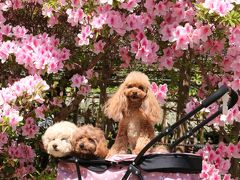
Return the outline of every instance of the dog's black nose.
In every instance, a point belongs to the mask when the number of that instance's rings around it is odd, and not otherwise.
[[[55,144],[53,144],[52,147],[56,150],[57,149],[57,145]]]
[[[84,144],[82,142],[80,145],[81,150],[83,147],[84,149]]]

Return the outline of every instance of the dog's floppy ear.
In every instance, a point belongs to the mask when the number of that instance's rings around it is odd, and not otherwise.
[[[98,137],[96,144],[97,145],[95,153],[94,153],[97,157],[104,158],[107,156],[109,150],[108,150],[107,146],[107,142],[102,131],[100,130],[96,130],[99,132],[95,132],[98,134],[97,139]]]
[[[43,147],[47,152],[47,150],[48,146],[47,148],[49,141],[49,139],[47,137],[46,133],[42,135],[42,139]]]
[[[161,118],[162,118],[161,116],[162,112],[159,104],[152,90],[151,91],[151,87],[149,87],[148,90],[147,95],[143,103],[142,108],[144,112],[147,117],[151,122],[153,124],[157,124],[155,123],[161,122]]]
[[[125,85],[126,84],[122,83],[117,91],[106,103],[104,107],[104,113],[109,117],[107,118],[111,118],[116,121],[120,121],[123,117],[124,110],[125,111],[126,111],[128,106],[127,103],[127,99],[125,95],[124,94]]]

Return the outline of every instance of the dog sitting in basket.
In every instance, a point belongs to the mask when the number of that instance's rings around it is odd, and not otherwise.
[[[106,102],[105,106],[104,111],[106,115],[119,123],[118,128],[118,132],[115,141],[108,154],[107,157],[110,157],[117,154],[127,154],[129,149],[131,150],[132,154],[138,154],[142,149],[154,136],[154,124],[161,122],[161,109],[159,104],[152,90],[151,89],[149,80],[147,76],[143,73],[134,71],[129,74],[124,81],[120,86],[116,93]],[[167,152],[167,148],[158,148],[163,152]]]
[[[78,127],[74,124],[70,122],[66,121],[62,121],[57,123],[56,123],[48,128],[42,137],[43,144],[45,149],[47,153],[55,157],[60,157],[71,156],[73,155],[77,157],[88,159],[100,158],[104,159],[108,152],[107,141],[104,136],[104,132],[100,129],[91,125],[85,125]]]

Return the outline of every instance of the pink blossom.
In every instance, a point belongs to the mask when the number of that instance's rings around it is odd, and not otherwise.
[[[91,23],[92,27],[98,29],[102,29],[103,25],[106,24],[106,19],[107,15],[105,14],[100,14],[99,16],[95,16],[92,18],[92,22]]]
[[[76,36],[79,37],[75,40],[77,40],[77,45],[79,46],[88,45],[89,43],[89,36],[90,36],[92,32],[90,26],[88,25],[83,27],[82,26],[82,30],[81,33]]]
[[[48,21],[48,27],[52,27],[57,24],[58,24],[58,17],[53,15],[53,16],[50,17]]]
[[[167,8],[167,7],[163,1],[158,2],[160,3],[155,4],[154,11],[154,15],[157,16],[162,16],[166,15],[168,9]]]
[[[0,25],[2,26],[6,20],[4,16],[3,17],[3,13],[4,12],[0,11]]]
[[[94,43],[94,53],[99,54],[100,52],[104,52],[104,47],[106,43],[101,40],[97,41],[99,42]]]
[[[12,36],[11,30],[12,32],[12,26],[7,24],[8,25],[2,25],[0,31],[1,34],[8,36]]]
[[[50,103],[55,106],[62,107],[63,100],[59,97],[54,97],[52,101]]]
[[[13,9],[18,9],[23,8],[22,1],[20,0],[12,0],[12,5]]]
[[[139,0],[127,0],[127,2],[123,2],[120,6],[120,7],[129,11],[132,12],[135,7],[137,7]]]
[[[36,124],[32,123],[30,124],[26,123],[23,127],[22,125],[22,134],[23,136],[27,136],[29,138],[34,138],[37,133],[38,133],[39,129],[39,128]]]
[[[157,60],[157,56],[156,53],[158,51],[159,47],[155,42],[148,40],[145,38],[143,38],[140,42],[140,46],[138,46],[138,50],[135,57],[137,59],[142,59],[143,62],[147,64],[151,64]]]
[[[211,25],[205,25],[200,27],[199,28],[199,36],[201,37],[201,41],[202,39],[205,43],[207,40],[209,35],[210,36],[212,33],[210,26]]]
[[[82,9],[80,8],[76,9],[67,9],[66,13],[68,14],[68,19],[67,21],[73,26],[75,26],[82,22],[82,21],[85,16],[85,15]]]
[[[43,5],[42,11],[42,15],[50,18],[52,15],[53,17],[53,8],[51,6],[45,5],[44,7]]]
[[[13,27],[12,30],[14,36],[18,38],[20,38],[24,37],[28,30],[24,27],[16,26],[17,27]]]
[[[158,59],[159,63],[158,69],[161,70],[163,70],[165,68],[169,70],[171,70],[172,69],[174,64],[174,60],[173,57],[169,56],[163,56]]]
[[[131,58],[128,53],[129,52],[129,48],[127,47],[120,47],[119,52],[120,55],[123,61],[123,63],[119,66],[124,67],[128,67],[130,62]]]
[[[153,14],[154,9],[155,5],[155,4],[154,0],[146,0],[145,5],[144,3],[144,7],[148,10],[146,11],[150,14]]]
[[[71,79],[72,84],[70,85],[73,87],[77,87],[78,89],[81,85],[85,85],[89,82],[88,81],[85,76],[82,76],[78,74],[75,74]]]
[[[172,41],[173,41],[174,37],[173,31],[174,32],[175,30],[177,25],[175,24],[168,24],[164,25],[164,26],[160,28],[160,32],[162,35],[161,39],[164,41],[169,41],[167,40]]]
[[[92,73],[94,73],[93,69],[90,69],[86,71],[86,77],[87,79],[91,79],[92,78],[94,74]]]
[[[36,117],[41,119],[45,119],[44,110],[45,112],[46,108],[43,104],[42,106],[36,108],[35,111]]]
[[[80,86],[78,93],[79,94],[80,94],[84,96],[86,96],[88,93],[89,95],[89,93],[91,90],[91,86],[87,85],[83,85],[85,86]]]
[[[160,104],[163,105],[165,102],[166,96],[167,98],[167,93],[168,89],[167,88],[167,84],[162,84],[158,86],[157,85],[154,81],[151,85],[151,88]]]
[[[123,36],[125,32],[124,25],[125,25],[121,15],[120,12],[111,10],[111,11],[108,12],[107,15],[106,21],[109,27],[116,31],[116,32],[122,36],[122,34]]]
[[[71,6],[74,7],[83,7],[81,6],[85,3],[82,3],[85,1],[79,0],[71,0]]]
[[[8,134],[5,132],[1,132],[0,135],[0,149],[3,145],[7,144],[8,140]]]
[[[199,104],[200,106],[200,102],[195,98],[193,98],[190,100],[191,101],[186,104],[186,108],[184,109],[186,113],[188,113],[195,109]]]

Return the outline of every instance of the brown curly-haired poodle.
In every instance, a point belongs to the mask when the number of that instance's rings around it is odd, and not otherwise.
[[[107,141],[104,135],[104,132],[100,129],[91,125],[84,125],[80,127],[73,133],[73,135],[71,141],[73,148],[73,153],[77,156],[81,157],[82,158],[86,158],[90,159],[98,157],[99,158],[105,158],[108,152],[107,143]]]
[[[117,136],[115,142],[109,152],[107,157],[117,154],[126,154],[129,148],[135,154],[139,153],[142,149],[154,136],[154,125],[161,121],[161,109],[159,104],[154,94],[151,89],[149,80],[147,76],[143,73],[134,71],[129,74],[124,81],[120,86],[116,93],[106,102],[104,109],[105,114],[110,118],[114,120],[119,122],[118,131]]]

